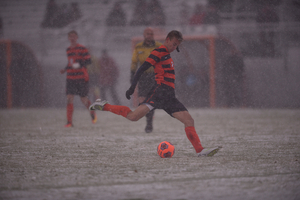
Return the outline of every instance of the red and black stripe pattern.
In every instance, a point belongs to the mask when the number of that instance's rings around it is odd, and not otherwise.
[[[86,66],[90,64],[91,64],[91,57],[89,53],[87,48],[82,45],[78,44],[76,46],[72,48],[70,47],[66,49],[68,60],[68,64],[66,68],[67,72],[67,79],[85,79],[87,82],[88,78],[88,75]],[[71,66],[75,63],[79,63],[80,65],[80,67],[75,69]]]
[[[174,63],[167,49],[164,45],[161,46],[153,50],[150,55],[146,60],[146,62],[147,62],[154,66],[155,78],[157,84],[162,84],[162,83],[169,86],[173,88],[175,88],[175,78]]]

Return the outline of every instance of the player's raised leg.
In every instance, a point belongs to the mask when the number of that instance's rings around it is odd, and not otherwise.
[[[102,100],[98,99],[88,108],[91,110],[95,110],[108,111],[118,115],[120,115],[130,120],[131,121],[137,121],[146,115],[150,110],[145,104],[138,106],[138,108],[133,111],[131,111],[131,109],[129,107],[120,105],[113,105],[109,104],[106,100]]]

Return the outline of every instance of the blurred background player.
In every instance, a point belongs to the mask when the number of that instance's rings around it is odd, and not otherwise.
[[[93,56],[93,51],[91,51],[91,47],[88,47],[91,57],[91,64],[87,65],[87,68],[89,76],[89,92],[90,96],[89,96],[91,100],[95,101],[95,100],[100,98],[100,91],[99,84],[100,70],[99,59],[94,54]]]
[[[119,105],[120,103],[116,90],[116,84],[118,80],[119,74],[119,70],[117,65],[113,58],[109,55],[106,49],[104,49],[100,58],[99,59],[100,72],[99,76],[100,90],[100,95],[102,99],[107,99],[106,96],[106,91],[109,90],[111,94],[111,96],[115,104]]]
[[[67,71],[66,82],[67,108],[67,123],[65,127],[73,127],[72,119],[74,108],[73,103],[74,99],[74,95],[79,95],[82,102],[88,109],[91,103],[88,98],[89,86],[89,77],[86,66],[91,64],[91,57],[87,48],[82,45],[77,43],[78,35],[76,31],[73,30],[68,33],[68,39],[71,45],[66,49],[68,61],[67,68],[60,70],[60,73],[63,74]],[[94,111],[89,111],[92,118],[92,123],[96,123],[97,119],[96,115]]]
[[[154,33],[152,28],[149,27],[144,30],[143,34],[144,40],[136,45],[134,49],[132,57],[131,70],[130,82],[132,83],[133,78],[139,66],[141,66],[145,61],[152,51],[162,45],[163,44],[154,40]],[[145,99],[145,98],[155,83],[155,77],[154,68],[152,67],[143,73],[143,74],[138,84],[138,99],[139,103],[142,103]],[[153,128],[153,120],[154,110],[151,110],[146,116],[146,121],[147,123],[145,128],[145,132],[148,133],[152,132]]]

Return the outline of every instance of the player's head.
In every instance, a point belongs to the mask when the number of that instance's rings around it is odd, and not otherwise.
[[[164,43],[164,44],[167,48],[170,53],[176,49],[177,49],[178,53],[179,51],[178,47],[181,42],[183,41],[183,37],[181,33],[182,32],[176,31],[178,30],[174,30],[170,32],[169,32]]]
[[[68,34],[68,38],[71,44],[73,45],[77,43],[78,35],[78,33],[74,30],[70,31]]]
[[[144,38],[144,42],[150,44],[148,43],[152,43],[154,40],[154,32],[152,28],[151,27],[147,27],[144,31],[143,34]]]

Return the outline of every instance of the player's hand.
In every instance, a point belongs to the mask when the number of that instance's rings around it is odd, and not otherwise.
[[[126,97],[129,101],[131,98],[130,96],[134,93],[134,89],[135,88],[131,87],[126,91]]]
[[[64,69],[63,69],[59,71],[61,72],[59,73],[63,74],[67,71]]]

